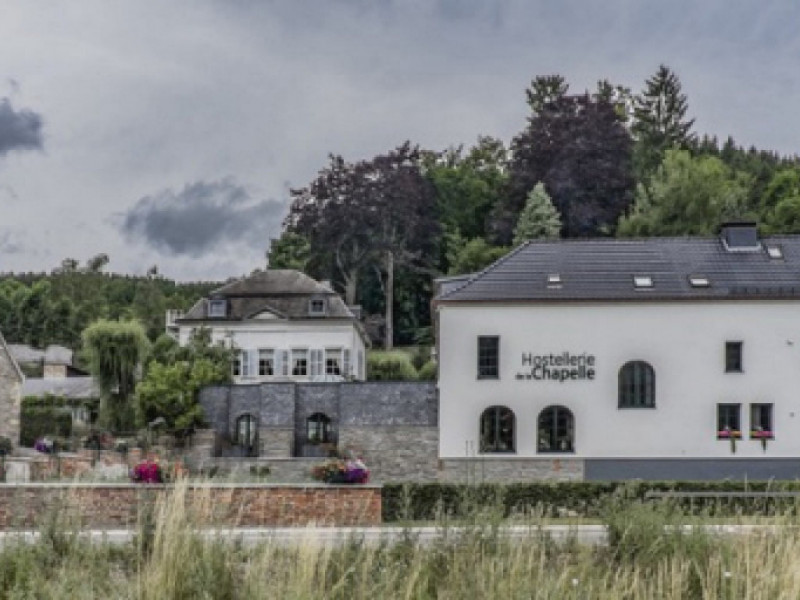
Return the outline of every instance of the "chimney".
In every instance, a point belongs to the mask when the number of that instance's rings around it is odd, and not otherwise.
[[[761,250],[761,244],[758,238],[757,227],[755,222],[749,221],[747,222],[727,222],[722,224],[720,230],[720,238],[726,250],[730,252],[752,252]]]

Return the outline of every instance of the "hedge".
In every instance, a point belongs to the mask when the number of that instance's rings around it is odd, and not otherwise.
[[[371,381],[412,381],[417,379],[417,372],[412,363],[411,359],[407,353],[399,350],[393,351],[372,351],[367,354],[367,379]]]
[[[492,510],[502,517],[524,513],[546,516],[569,516],[600,517],[606,503],[613,499],[628,501],[646,501],[648,492],[719,492],[800,491],[800,481],[655,481],[636,481],[623,482],[545,482],[502,484],[446,484],[432,483],[384,484],[382,492],[382,510],[384,523],[408,520],[436,520],[444,515],[462,518]],[[763,514],[793,510],[800,505],[800,500],[789,498],[746,499],[742,498],[706,498],[675,501],[682,508],[690,511],[726,515],[744,513]]]

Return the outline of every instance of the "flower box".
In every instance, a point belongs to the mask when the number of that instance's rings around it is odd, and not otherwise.
[[[752,430],[750,433],[750,437],[753,439],[773,439],[774,435],[772,431],[766,430]]]
[[[742,435],[740,430],[722,430],[717,432],[717,439],[741,439]]]

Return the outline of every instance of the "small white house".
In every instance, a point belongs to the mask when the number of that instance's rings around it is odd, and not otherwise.
[[[239,351],[233,367],[234,383],[253,383],[273,381],[320,381],[365,380],[366,335],[356,315],[330,287],[294,270],[265,270],[223,286],[199,301],[187,313],[180,315],[171,310],[167,315],[167,327],[181,345],[185,345],[195,330],[202,327],[210,330],[213,343],[221,342]]]
[[[534,241],[526,243],[485,270],[463,281],[448,282],[435,301],[438,322],[440,414],[440,460],[480,457],[487,470],[536,459],[557,469],[577,464],[575,476],[590,479],[637,477],[671,479],[734,476],[795,478],[800,472],[800,235],[759,239],[754,224],[727,224],[718,238],[658,238],[643,240],[586,240]]]

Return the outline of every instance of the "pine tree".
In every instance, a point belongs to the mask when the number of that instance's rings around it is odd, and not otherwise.
[[[678,76],[670,69],[662,63],[655,75],[646,81],[646,86],[642,93],[634,99],[634,120],[632,129],[636,142],[634,157],[636,171],[639,181],[646,182],[662,161],[666,150],[675,147],[685,149],[693,142],[694,135],[690,133],[695,119],[686,119],[688,104],[687,96],[682,93],[682,87]]]
[[[539,181],[528,194],[525,205],[520,215],[515,229],[513,242],[515,246],[520,244],[529,239],[551,239],[558,238],[561,230],[562,224],[558,213],[546,191],[543,183]]]

